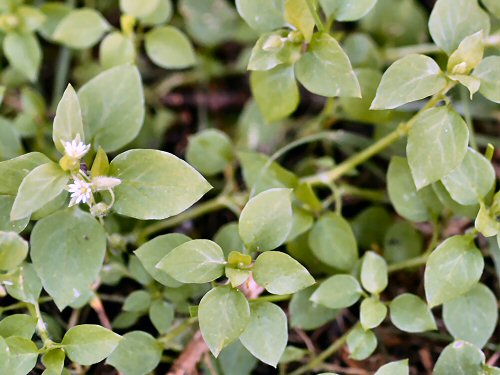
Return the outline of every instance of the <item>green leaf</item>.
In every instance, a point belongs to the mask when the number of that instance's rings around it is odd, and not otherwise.
[[[459,46],[460,42],[468,36],[482,30],[486,36],[489,32],[490,28],[489,16],[478,4],[477,0],[438,0],[434,6],[429,19],[429,31],[435,43],[448,54],[452,53]]]
[[[33,212],[41,208],[47,203],[51,201],[59,195],[65,188],[69,179],[68,174],[60,168],[58,164],[51,162],[41,165],[35,168],[23,179],[14,202],[10,216],[11,221],[23,219],[30,216]]]
[[[481,83],[480,87],[479,92],[483,95],[488,99],[496,103],[500,103],[500,56],[489,56],[484,59],[481,62],[472,74],[476,77],[480,79]]]
[[[406,359],[402,360],[388,363],[389,364],[384,365],[378,369],[374,375],[409,375],[409,371],[408,360]]]
[[[313,34],[315,23],[313,15],[312,15],[307,3],[308,0],[285,0],[284,16],[287,22],[292,25],[300,31],[304,37],[306,43],[310,41]]]
[[[360,322],[363,328],[366,330],[374,328],[378,326],[382,323],[385,318],[387,314],[387,308],[384,303],[377,299],[370,297],[371,298],[366,298],[361,302],[360,309]]]
[[[101,65],[106,69],[107,69],[124,64],[133,63],[136,57],[135,47],[132,39],[124,35],[120,32],[112,32],[106,36],[100,44],[99,49],[99,57]]]
[[[62,19],[53,32],[52,39],[69,47],[77,49],[84,49],[89,48],[96,44],[110,27],[108,23],[98,11],[90,8],[81,8],[72,11]]]
[[[284,253],[276,251],[271,251],[260,254],[257,258],[253,267],[253,276],[256,282],[265,288],[269,293],[281,295],[294,293],[315,283],[314,279],[309,273],[305,267],[288,255]]]
[[[120,0],[120,9],[122,12],[135,17],[138,18],[144,17],[149,15],[155,11],[159,4],[159,0],[142,0],[139,2],[136,0]]]
[[[235,268],[227,267],[225,267],[225,274],[227,278],[228,278],[230,282],[232,287],[236,288],[242,284],[247,280],[251,273],[249,270],[243,270]]]
[[[221,350],[226,346],[238,338],[243,333],[250,321],[250,310],[249,305],[244,295],[238,290],[227,286],[215,287],[203,297],[200,302],[198,312],[198,318],[201,332],[204,339],[213,355],[217,357]]]
[[[107,329],[97,325],[83,324],[70,328],[65,334],[61,343],[68,357],[73,361],[81,365],[87,366],[101,361],[112,353],[120,343],[122,337],[115,333]]]
[[[189,137],[189,142],[186,151],[186,161],[203,174],[207,176],[211,176],[223,171],[226,166],[231,162],[234,156],[231,141],[227,135],[223,132],[215,129],[207,129],[199,132],[194,135]]]
[[[6,161],[0,162],[0,174],[2,178],[0,181],[0,194],[3,194],[15,196],[17,194],[19,187],[23,180],[31,171],[37,167],[50,161],[44,154],[37,152],[32,152]]]
[[[24,154],[24,150],[21,141],[21,136],[15,127],[13,123],[5,119],[0,118],[0,160],[5,160],[17,157]],[[0,106],[2,99],[2,90],[0,85]]]
[[[95,151],[99,145],[107,152],[115,151],[132,141],[138,134],[144,120],[144,102],[143,89],[139,72],[135,66],[123,65],[105,71],[98,75],[82,86],[78,93],[83,116],[86,139],[93,144]]]
[[[194,50],[188,38],[178,29],[172,26],[166,26],[153,29],[145,35],[145,46],[148,57],[157,65],[163,68],[170,69],[178,69],[190,67],[196,64],[196,58]]]
[[[6,232],[0,231],[0,271],[8,271],[12,270],[18,266],[23,262],[26,257],[28,253],[28,242],[14,232]]]
[[[243,251],[245,247],[239,235],[238,222],[232,222],[223,225],[219,229],[214,236],[214,240],[222,249],[226,257],[228,256],[231,251]]]
[[[419,115],[414,125],[409,131],[407,148],[408,162],[417,190],[441,179],[460,165],[466,154],[469,137],[469,131],[466,123],[454,110],[447,106],[430,109]]]
[[[181,285],[181,283],[174,279],[163,271],[155,267],[157,263],[175,248],[191,240],[189,237],[183,234],[177,233],[169,233],[169,234],[158,236],[142,245],[136,250],[134,252],[137,256],[146,270],[155,280],[164,285],[170,287],[177,287]]]
[[[53,128],[52,139],[57,150],[64,154],[64,147],[63,142],[69,142],[75,139],[78,134],[83,143],[85,140],[85,136],[83,126],[82,115],[78,97],[72,86],[69,83],[57,107],[56,114],[54,119]]]
[[[38,356],[38,349],[35,344],[29,339],[22,337],[12,336],[4,340],[8,346],[10,359],[7,373],[10,375],[24,375],[29,373],[35,367]]]
[[[317,328],[334,319],[338,314],[339,310],[334,309],[330,309],[318,303],[311,303],[311,295],[315,292],[316,288],[312,286],[293,294],[292,298],[289,305],[290,323],[291,327],[300,328],[300,329],[309,330]]]
[[[475,227],[483,236],[488,237],[495,236],[500,230],[500,223],[496,220],[496,215],[492,215],[492,212],[486,206],[483,202],[480,202],[480,207],[479,211],[475,220]]]
[[[12,285],[6,285],[7,292],[13,297],[18,300],[32,304],[38,301],[42,288],[42,284],[35,271],[33,266],[28,263],[24,263],[15,274]]]
[[[431,311],[425,302],[417,296],[409,293],[405,293],[398,296],[390,303],[390,317],[393,324],[398,328],[403,331],[412,333],[417,332],[421,332],[438,329]]]
[[[294,174],[280,166],[279,164],[275,162],[269,163],[269,158],[262,154],[251,152],[240,152],[238,156],[242,168],[243,176],[246,186],[257,194],[272,188],[294,188],[298,183],[298,179]]]
[[[7,338],[13,336],[17,336],[26,338],[30,340],[35,332],[37,322],[36,319],[29,315],[23,314],[16,314],[4,317],[0,322],[0,336]]]
[[[224,374],[250,375],[252,371],[257,365],[258,361],[238,340],[233,342],[222,350],[218,358],[219,365]]]
[[[350,0],[320,0],[321,6],[327,17],[334,17],[335,20],[342,21],[355,21],[363,17],[373,8],[377,1],[378,0],[358,0],[354,1]]]
[[[484,261],[480,251],[475,246],[470,236],[454,236],[447,239],[438,246],[431,254],[427,262],[424,277],[424,283],[427,300],[430,307],[433,307],[456,298],[470,290],[478,281],[483,271],[484,265]]]
[[[345,219],[338,215],[333,213],[326,213],[315,223],[310,232],[308,241],[312,251],[316,257],[324,263],[340,270],[348,271],[352,269],[358,258],[358,250],[355,238],[349,223]]]
[[[416,257],[423,251],[423,239],[421,234],[411,224],[406,221],[399,221],[390,226],[385,234],[383,245],[383,255],[389,264],[400,262]]]
[[[257,358],[261,361],[271,366],[276,367],[285,349],[288,339],[287,317],[281,308],[274,304],[269,302],[255,302],[250,305],[250,320],[245,330],[240,337],[241,343]]]
[[[484,36],[483,30],[481,30],[467,37],[461,41],[457,49],[449,56],[447,67],[448,72],[459,74],[467,74],[479,64],[483,58],[484,48],[484,44],[483,40]]]
[[[193,168],[184,161],[169,153],[157,150],[144,150],[139,149],[127,151],[118,155],[111,163],[109,172],[110,176],[121,179],[121,184],[114,188],[116,199],[113,209],[120,214],[144,220],[153,219],[163,219],[180,213],[200,199],[211,187],[209,183]]]
[[[250,199],[243,209],[239,219],[239,233],[246,246],[251,250],[260,252],[274,249],[281,245],[286,239],[290,231],[292,224],[291,189],[274,188],[263,192]]]
[[[370,35],[359,32],[354,32],[348,34],[344,40],[342,45],[353,67],[358,68],[369,68],[377,71],[381,79],[381,74],[377,68],[379,68],[381,64],[381,57],[377,45]],[[376,88],[370,101],[371,102],[375,96]],[[362,97],[365,97],[364,92],[362,92]],[[362,82],[360,82],[360,83],[362,87]],[[377,82],[377,88],[379,83]]]
[[[489,12],[495,16],[496,18],[500,19],[500,3],[499,3],[495,0],[482,0],[483,5],[487,8]]]
[[[295,111],[299,103],[299,91],[295,78],[293,66],[282,64],[270,70],[264,71],[255,71],[251,72],[250,77],[251,90],[258,107],[266,121],[273,122],[285,118]]]
[[[172,324],[174,319],[175,313],[173,305],[164,301],[160,300],[154,300],[149,309],[149,317],[151,321],[156,329],[160,334],[164,334],[168,331]]]
[[[3,49],[5,56],[13,68],[21,73],[25,76],[32,82],[36,81],[40,67],[42,58],[42,54],[39,42],[38,41],[33,33],[28,33],[8,32],[3,41]]]
[[[277,32],[265,33],[260,36],[253,48],[249,60],[247,69],[261,71],[269,70],[281,64],[292,64],[300,58],[300,49],[301,47],[300,43],[293,43],[287,39],[288,32],[283,30],[278,30]]]
[[[52,349],[42,356],[42,362],[46,368],[42,374],[43,375],[60,375],[64,367],[65,353],[62,349]]]
[[[373,352],[376,348],[377,344],[377,339],[374,333],[370,330],[365,330],[359,325],[354,328],[350,332],[347,337],[347,342],[348,348],[350,352],[350,358],[357,360],[363,360],[369,357]]]
[[[38,31],[44,38],[48,40],[52,40],[54,32],[61,21],[67,15],[71,12],[71,7],[63,3],[53,2],[46,2],[40,6],[40,9],[43,13],[45,17],[45,22],[39,27]]]
[[[363,287],[372,294],[377,294],[383,291],[388,286],[388,275],[387,264],[384,258],[372,251],[367,251],[363,257],[360,276]]]
[[[60,211],[41,220],[35,226],[31,235],[31,258],[36,271],[45,289],[54,300],[59,309],[63,309],[87,291],[91,284],[95,281],[102,266],[106,249],[106,235],[101,225],[89,214],[76,209]]]
[[[456,339],[463,339],[473,344],[479,348],[484,347],[492,335],[496,327],[498,318],[498,308],[496,298],[492,291],[485,285],[478,283],[471,290],[457,298],[443,304],[443,317],[446,328],[452,335]]]
[[[387,187],[389,197],[397,213],[401,216],[411,221],[420,222],[430,219],[430,213],[424,201],[423,190],[417,192],[410,170],[407,160],[402,157],[395,156],[391,159],[387,173]]]
[[[144,375],[149,373],[155,369],[160,362],[163,349],[161,344],[151,335],[142,331],[133,331],[125,334],[112,354],[107,358],[106,363],[113,366],[124,375]]]
[[[28,217],[20,220],[12,221],[10,219],[10,214],[15,198],[16,197],[5,195],[0,195],[0,231],[4,231],[8,232],[10,231],[18,233],[25,229],[29,222],[30,218]]]
[[[22,5],[16,9],[16,14],[20,17],[21,21],[21,26],[20,30],[23,32],[33,32],[37,30],[46,20],[44,14],[36,7],[31,6],[27,5]]]
[[[393,63],[384,73],[375,97],[371,105],[371,109],[392,109],[407,103],[428,97],[437,93],[446,86],[446,80],[437,63],[431,58],[427,56],[415,54],[411,54],[400,59]]]
[[[386,209],[380,206],[374,205],[361,211],[351,222],[352,229],[361,248],[370,248],[373,244],[382,245],[384,241],[384,235],[391,224],[393,220],[392,215],[388,213]],[[374,223],[378,223],[375,227]]]
[[[143,312],[148,310],[151,302],[151,295],[147,291],[143,290],[138,290],[129,294],[126,298],[122,307],[123,311],[134,312]]]
[[[203,283],[212,281],[223,275],[225,263],[224,255],[221,248],[214,242],[204,239],[199,239],[186,242],[173,249],[155,266],[175,279],[184,283]]]
[[[484,355],[480,350],[470,343],[463,341],[455,341],[444,348],[439,357],[435,365],[433,375],[455,375],[459,374],[476,375],[483,375],[483,365],[485,361]]]
[[[146,16],[142,17],[139,17],[141,24],[150,26],[159,25],[163,24],[167,22],[171,19],[173,12],[173,8],[171,0],[159,0],[158,4],[155,9]]]
[[[492,188],[495,182],[495,172],[491,163],[481,154],[469,147],[466,154],[459,166],[443,178],[442,182],[454,200],[463,205],[473,205],[485,197]]]
[[[328,278],[322,282],[316,291],[311,295],[310,300],[315,303],[318,303],[329,308],[335,309],[339,309],[351,306],[357,302],[362,294],[363,293],[358,281],[352,275],[338,274]]]
[[[306,52],[295,65],[295,73],[298,81],[308,90],[313,93],[324,96],[361,97],[361,91],[358,81],[347,56],[335,39],[327,33],[315,33],[310,43]]]
[[[236,7],[240,15],[251,28],[261,33],[274,30],[285,25],[285,21],[283,17],[284,11],[284,0],[236,0]]]

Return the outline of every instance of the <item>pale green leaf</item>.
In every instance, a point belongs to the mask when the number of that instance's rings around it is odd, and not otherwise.
[[[435,43],[448,54],[452,53],[459,45],[464,38],[481,30],[487,35],[490,29],[489,16],[479,5],[477,0],[438,0],[432,10],[429,20],[429,31]]]
[[[53,125],[53,129],[52,138],[55,146],[60,152],[64,154],[64,142],[70,142],[75,139],[78,134],[81,140],[85,143],[85,137],[81,110],[78,97],[75,91],[71,85],[68,85],[57,107]]]
[[[141,219],[163,219],[180,213],[197,201],[211,188],[210,184],[192,167],[184,161],[169,153],[157,150],[138,150],[127,151],[119,155],[111,162],[109,172],[110,176],[121,179],[121,184],[115,187],[116,202],[113,208],[117,213]]]
[[[461,41],[458,47],[449,57],[447,67],[448,72],[459,74],[467,74],[479,64],[483,58],[484,48],[484,41],[483,43],[484,34],[483,30],[481,30],[467,37]]]
[[[496,327],[498,318],[498,309],[496,297],[488,287],[478,282],[471,290],[457,298],[443,304],[443,320],[448,331],[452,334],[455,339],[463,339],[481,348],[486,344],[492,335]]]
[[[473,76],[479,78],[481,82],[479,92],[483,95],[488,99],[496,103],[500,103],[500,56],[488,56],[483,60],[473,72]]]
[[[159,0],[139,0],[141,1],[133,0],[120,0],[120,10],[124,13],[139,18],[147,16],[151,14],[157,8],[159,4]]]
[[[315,302],[311,303],[311,295],[315,292],[316,288],[312,286],[293,294],[292,298],[289,305],[290,326],[306,330],[309,330],[317,328],[334,319],[340,310],[335,309],[331,309]]]
[[[371,109],[392,109],[407,103],[428,97],[438,92],[446,86],[446,80],[437,63],[431,58],[427,56],[415,54],[411,54],[400,59],[395,62],[385,71],[375,97],[371,105]]]
[[[288,339],[287,317],[281,308],[276,305],[269,302],[255,302],[250,305],[250,320],[247,327],[240,337],[241,343],[257,358],[261,361],[271,366],[276,367],[285,349]]]
[[[138,134],[144,120],[144,97],[140,74],[136,66],[122,65],[105,71],[98,75],[81,87],[78,93],[83,116],[86,139],[93,144],[95,150],[100,146],[107,152],[115,151],[132,141]]]
[[[379,300],[372,297],[366,298],[361,302],[360,309],[360,322],[362,326],[365,330],[369,329],[373,329],[381,324],[385,318],[387,314],[387,308],[385,304]]]
[[[251,250],[260,252],[274,249],[282,244],[286,239],[290,231],[292,224],[291,189],[274,188],[263,192],[250,199],[243,209],[239,219],[239,233],[246,246]]]
[[[315,292],[311,295],[310,300],[315,303],[318,303],[329,308],[338,309],[348,307],[357,302],[363,292],[359,283],[352,275],[337,274],[328,278],[322,282]]]
[[[359,325],[350,331],[347,337],[347,344],[350,354],[350,358],[357,360],[362,360],[367,358],[373,353],[376,348],[377,344],[377,339],[374,333],[370,330],[365,330]]]
[[[232,161],[234,155],[230,138],[224,132],[214,129],[208,129],[199,132],[189,138],[189,142],[186,151],[186,161],[206,176],[210,176],[222,172],[227,165]]]
[[[59,165],[52,162],[41,165],[35,168],[23,179],[14,202],[10,216],[12,221],[23,219],[30,216],[33,212],[41,208],[47,203],[51,201],[59,195],[65,188],[69,179],[68,174],[59,167]]]
[[[360,276],[363,287],[372,294],[377,294],[383,291],[388,286],[388,276],[387,263],[383,257],[372,251],[367,251],[363,257]]]
[[[496,18],[500,19],[500,3],[496,0],[482,0],[483,5],[487,8],[489,12],[495,16]]]
[[[112,354],[107,358],[106,363],[114,367],[124,375],[146,375],[155,369],[158,365],[161,359],[161,355],[163,350],[162,346],[154,337],[147,333],[142,331],[133,331],[125,334]]]
[[[384,365],[378,369],[374,375],[409,375],[409,371],[408,360],[401,360],[399,361],[391,362],[387,364]]]
[[[38,349],[35,344],[35,343],[24,337],[12,336],[5,339],[5,341],[8,346],[10,359],[7,373],[10,375],[27,375],[35,367],[38,356]]]
[[[480,350],[473,345],[465,341],[455,341],[444,348],[439,357],[435,365],[433,375],[483,375],[483,365],[485,361],[485,356]]]
[[[174,306],[167,302],[160,300],[154,300],[149,309],[149,317],[152,323],[156,329],[160,334],[164,334],[168,331],[172,324],[175,316]]]
[[[485,197],[492,188],[495,182],[495,172],[492,165],[483,155],[471,148],[469,148],[465,157],[460,165],[441,180],[443,184],[454,200],[463,205],[473,205]]]
[[[349,224],[344,218],[336,214],[330,213],[326,213],[318,219],[318,220],[313,226],[309,234],[309,245],[314,255],[322,262],[338,269],[347,271],[351,270],[358,258],[358,250],[355,237]]]
[[[171,0],[159,0],[158,4],[155,9],[146,16],[140,18],[139,16],[141,24],[150,26],[151,25],[159,25],[163,24],[167,22],[171,19],[173,12],[173,6]]]
[[[162,284],[169,287],[177,287],[181,285],[181,283],[171,277],[163,271],[155,267],[157,263],[175,248],[184,243],[190,241],[190,238],[185,235],[178,233],[169,233],[169,234],[158,236],[142,245],[138,249],[134,251],[140,261],[149,274],[157,281]]]
[[[390,304],[390,317],[393,324],[398,328],[403,331],[412,333],[417,332],[421,332],[438,329],[431,311],[425,302],[417,296],[409,293],[405,293],[396,297]]]
[[[304,37],[305,41],[308,42],[310,41],[314,31],[315,22],[307,3],[308,0],[285,0],[284,16],[287,22],[292,25],[300,31]]]
[[[285,25],[285,21],[283,16],[284,12],[284,0],[236,0],[236,7],[240,15],[250,27],[259,32],[271,31]]]
[[[0,271],[11,271],[22,263],[26,257],[28,253],[28,242],[24,240],[21,236],[14,232],[6,232],[0,231]]]
[[[324,96],[361,97],[361,91],[358,81],[347,56],[335,39],[327,33],[316,33],[312,38],[307,51],[295,65],[295,72],[297,79],[305,88],[313,93]]]
[[[298,43],[293,43],[287,40],[288,31],[280,30],[276,32],[265,33],[260,36],[253,48],[250,56],[247,68],[249,70],[263,71],[271,69],[282,64],[292,64],[299,59],[301,55],[300,52],[301,45]]]
[[[64,367],[65,356],[65,352],[61,349],[56,348],[49,351],[42,356],[42,362],[46,368],[42,374],[43,375],[60,375]]]
[[[31,33],[27,33],[9,32],[3,41],[3,50],[6,58],[14,69],[20,72],[32,82],[36,81],[41,64],[42,56],[40,45],[35,35]]]
[[[320,0],[321,6],[327,17],[332,17],[339,21],[354,21],[359,19],[363,17],[373,8],[377,1],[378,0],[354,0],[356,1],[348,0]]]
[[[419,115],[414,125],[410,130],[408,137],[407,150],[408,162],[417,190],[418,190],[444,177],[460,165],[466,154],[469,137],[469,133],[467,125],[463,119],[451,108],[447,106],[427,110]]]
[[[89,48],[96,44],[110,27],[108,23],[98,11],[90,8],[81,8],[79,9],[73,10],[63,18],[56,28],[52,36],[52,39],[69,47],[77,49],[84,49]]]
[[[100,44],[99,49],[99,57],[101,65],[106,69],[125,64],[134,62],[136,57],[135,47],[132,39],[119,32],[112,32],[106,36]]]
[[[273,122],[285,118],[295,111],[299,103],[299,91],[295,78],[293,66],[282,64],[270,70],[264,71],[253,71],[250,75],[250,82],[253,96],[264,118],[269,122]]]
[[[13,204],[15,200],[15,197],[7,195],[0,195],[0,231],[10,231],[18,233],[22,231],[28,225],[30,218],[28,217],[20,220],[12,221],[10,219],[10,214]]]
[[[18,336],[26,338],[30,340],[35,332],[37,322],[35,318],[29,315],[23,314],[16,314],[7,316],[0,320],[0,336],[6,338],[13,336]]]
[[[91,284],[95,281],[102,266],[106,249],[106,235],[101,225],[89,214],[76,209],[60,211],[37,222],[31,236],[31,258],[36,271],[46,291],[53,297],[56,304],[61,310],[87,292]]]
[[[224,255],[222,249],[214,242],[204,239],[199,239],[186,242],[173,249],[163,258],[158,263],[156,267],[166,273],[173,278],[184,283],[203,283],[212,281],[223,275],[225,263]]]
[[[84,324],[72,327],[65,334],[61,343],[68,357],[73,361],[81,365],[91,365],[101,361],[113,352],[119,344],[122,339],[122,337],[107,329],[97,325]]]
[[[389,264],[400,262],[416,257],[420,254],[423,248],[423,238],[419,231],[414,228],[408,221],[398,221],[388,228],[383,241],[383,255]]]
[[[281,295],[294,293],[315,283],[314,279],[304,266],[288,255],[284,253],[276,251],[268,251],[259,255],[256,260],[253,267],[253,276],[256,282],[265,288],[269,293]]]
[[[186,68],[195,65],[196,61],[194,50],[188,38],[178,29],[172,26],[164,26],[166,27],[156,28],[146,34],[145,43],[146,52],[149,58],[158,66],[168,69],[175,69]]]
[[[136,290],[128,295],[125,299],[124,303],[122,307],[123,311],[134,312],[143,312],[148,310],[151,302],[151,295],[147,291],[143,290]]]
[[[447,239],[438,246],[431,254],[427,262],[424,277],[424,283],[427,300],[430,307],[433,307],[456,298],[470,290],[478,281],[483,271],[484,265],[484,261],[481,253],[474,244],[471,236],[454,236]]]
[[[198,311],[198,318],[201,332],[204,339],[213,355],[217,357],[221,350],[226,346],[237,339],[243,333],[250,321],[250,310],[249,305],[244,295],[238,289],[234,289],[228,286],[221,286],[213,289],[204,295],[200,303]]]

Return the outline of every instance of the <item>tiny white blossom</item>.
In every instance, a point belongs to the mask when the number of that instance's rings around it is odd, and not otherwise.
[[[65,153],[68,157],[79,160],[80,159],[89,151],[90,147],[90,145],[86,145],[82,142],[79,134],[77,134],[74,140],[65,142],[61,141],[64,147],[65,151]]]
[[[90,184],[85,181],[81,179],[74,179],[73,184],[68,184],[68,190],[71,194],[71,199],[69,205],[69,207],[80,203],[84,203],[88,204],[90,202],[92,195],[92,188],[91,184]]]
[[[93,178],[92,179],[92,187],[93,185],[95,191],[101,191],[111,189],[120,184],[121,180],[117,178],[104,176],[98,176]]]

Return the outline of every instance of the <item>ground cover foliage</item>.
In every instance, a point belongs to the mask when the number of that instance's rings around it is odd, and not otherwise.
[[[0,375],[121,374],[125,375],[176,374],[244,375],[249,374],[437,374],[499,374],[498,300],[500,267],[500,194],[497,190],[500,154],[500,3],[496,0],[139,0],[31,1],[7,0],[0,1],[0,98]]]

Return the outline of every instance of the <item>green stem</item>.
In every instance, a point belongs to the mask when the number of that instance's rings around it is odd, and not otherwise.
[[[405,123],[400,124],[395,130],[377,141],[362,151],[346,160],[330,170],[329,171],[306,177],[305,177],[300,181],[314,185],[319,185],[321,184],[328,185],[343,175],[369,159],[391,145],[402,137],[407,135],[409,131],[416,121],[419,114],[433,107],[442,100],[446,92],[456,84],[452,82],[441,91],[433,96],[412,118]]]
[[[465,120],[469,129],[469,139],[471,147],[477,151],[478,147],[476,140],[474,128],[470,108],[470,99],[467,88],[461,85],[460,88],[460,98],[462,103]]]
[[[188,318],[181,323],[176,327],[171,330],[166,334],[158,339],[157,341],[165,346],[166,345],[180,335],[187,329],[192,325],[198,321],[198,318]]]
[[[27,304],[27,307],[30,313],[37,321],[37,330],[38,334],[42,340],[44,347],[48,347],[53,343],[52,340],[50,340],[49,336],[48,331],[42,317],[38,302],[37,302],[33,304]]]
[[[350,185],[344,184],[339,187],[343,195],[347,195],[350,196],[364,199],[370,201],[376,202],[387,203],[388,199],[385,191],[379,190],[361,188]]]
[[[429,254],[424,254],[424,255],[406,260],[401,262],[395,263],[388,266],[388,272],[391,273],[405,269],[410,268],[416,267],[424,265],[427,261]]]
[[[252,299],[248,300],[251,302],[260,301],[275,302],[286,301],[291,299],[293,295],[291,294],[287,294],[283,295],[268,295],[259,297]]]
[[[325,28],[311,0],[306,0],[306,3],[309,10],[314,19],[316,25],[319,31],[322,32],[326,29]]]
[[[346,332],[336,340],[327,348],[317,356],[308,363],[300,367],[291,373],[289,375],[300,375],[310,371],[313,371],[320,365],[329,357],[341,349],[344,345],[346,343],[347,337],[351,330],[349,330]]]

